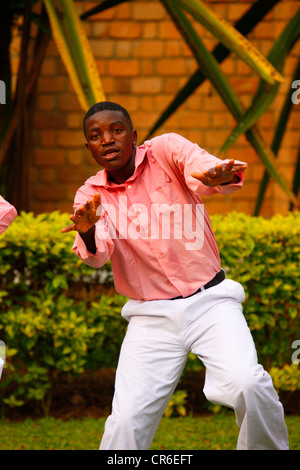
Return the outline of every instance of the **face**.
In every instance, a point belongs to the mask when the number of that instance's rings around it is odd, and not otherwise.
[[[106,169],[111,179],[117,183],[121,183],[125,181],[134,173],[135,165],[135,147],[137,140],[137,135],[136,131],[132,129],[127,119],[121,111],[104,110],[91,116],[86,120],[85,131],[87,141],[86,146],[92,156],[99,165]]]

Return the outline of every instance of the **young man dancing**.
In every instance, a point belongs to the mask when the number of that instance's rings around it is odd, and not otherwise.
[[[129,323],[121,350],[116,374],[115,391],[111,415],[107,419],[100,449],[113,450],[145,450],[149,448],[165,409],[175,389],[186,362],[189,352],[196,354],[206,367],[204,392],[208,400],[234,409],[237,423],[240,428],[237,449],[288,449],[288,440],[282,407],[269,375],[258,362],[253,340],[242,311],[242,303],[245,299],[243,286],[225,276],[208,216],[200,197],[204,195],[228,194],[241,188],[247,164],[233,160],[222,161],[177,134],[162,135],[137,146],[137,135],[127,111],[116,103],[102,102],[94,105],[85,116],[84,127],[87,149],[98,164],[104,168],[91,178],[77,191],[74,204],[75,213],[70,217],[72,224],[61,231],[66,232],[73,230],[78,231],[73,248],[75,253],[88,265],[99,269],[110,257],[116,289],[120,294],[130,298],[122,310],[122,315]]]
[[[17,216],[17,211],[13,205],[12,205],[8,202],[0,195],[0,235],[4,232],[15,219]],[[0,356],[0,379],[2,374],[4,364],[4,360]]]

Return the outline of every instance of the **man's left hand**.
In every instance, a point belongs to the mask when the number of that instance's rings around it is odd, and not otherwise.
[[[235,183],[239,181],[238,177],[234,174],[238,171],[245,170],[247,169],[247,163],[236,163],[233,159],[226,163],[222,163],[218,164],[215,168],[211,168],[203,173],[194,172],[190,175],[199,180],[205,185],[210,187],[214,187],[222,184],[231,183]]]

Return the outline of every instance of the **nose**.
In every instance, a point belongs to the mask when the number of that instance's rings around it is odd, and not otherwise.
[[[106,145],[112,143],[114,141],[112,132],[110,131],[105,131],[104,133],[103,131],[102,137],[102,141],[103,145]]]

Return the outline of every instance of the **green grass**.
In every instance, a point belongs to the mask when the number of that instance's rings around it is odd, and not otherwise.
[[[2,422],[0,426],[0,450],[97,450],[102,436],[105,419],[98,419],[86,418],[79,420],[62,421],[54,418],[45,418],[36,421],[29,419],[22,422]],[[202,417],[170,418],[163,418],[158,429],[151,447],[152,450],[235,450],[238,432],[233,414],[225,415],[221,414]],[[286,421],[289,432],[290,450],[300,450],[300,417],[288,416]]]

